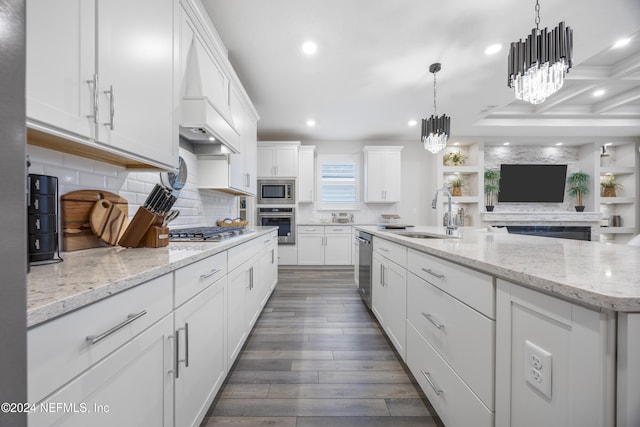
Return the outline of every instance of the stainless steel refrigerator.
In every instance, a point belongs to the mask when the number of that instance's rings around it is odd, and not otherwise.
[[[27,402],[26,383],[26,290],[27,264],[26,195],[25,93],[25,0],[0,0],[0,174],[1,178],[0,195],[0,364],[0,402]],[[25,414],[0,412],[0,426],[27,426]]]

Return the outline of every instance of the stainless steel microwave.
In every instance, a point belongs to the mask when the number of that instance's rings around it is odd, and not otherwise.
[[[281,180],[263,179],[258,181],[258,197],[257,204],[261,204],[265,205],[272,204],[295,204],[295,180]]]

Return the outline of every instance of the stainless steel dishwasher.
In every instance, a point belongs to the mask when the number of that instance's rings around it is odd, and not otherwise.
[[[359,292],[363,300],[370,310],[371,308],[371,292],[372,288],[371,279],[371,270],[373,250],[372,243],[372,235],[361,231],[360,230],[357,238],[359,243]]]

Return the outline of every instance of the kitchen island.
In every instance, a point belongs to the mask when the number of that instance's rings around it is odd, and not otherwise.
[[[372,311],[446,425],[521,426],[640,426],[640,392],[638,388],[640,349],[640,249],[628,246],[498,233],[483,229],[461,228],[454,237],[447,237],[442,227],[412,227],[405,230],[386,230],[376,227],[355,227],[373,235],[372,288]]]

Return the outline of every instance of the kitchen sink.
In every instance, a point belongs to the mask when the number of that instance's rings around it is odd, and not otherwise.
[[[399,231],[393,233],[399,235],[406,237],[414,238],[429,239],[445,239],[458,238],[455,236],[451,236],[424,232],[410,231]]]

